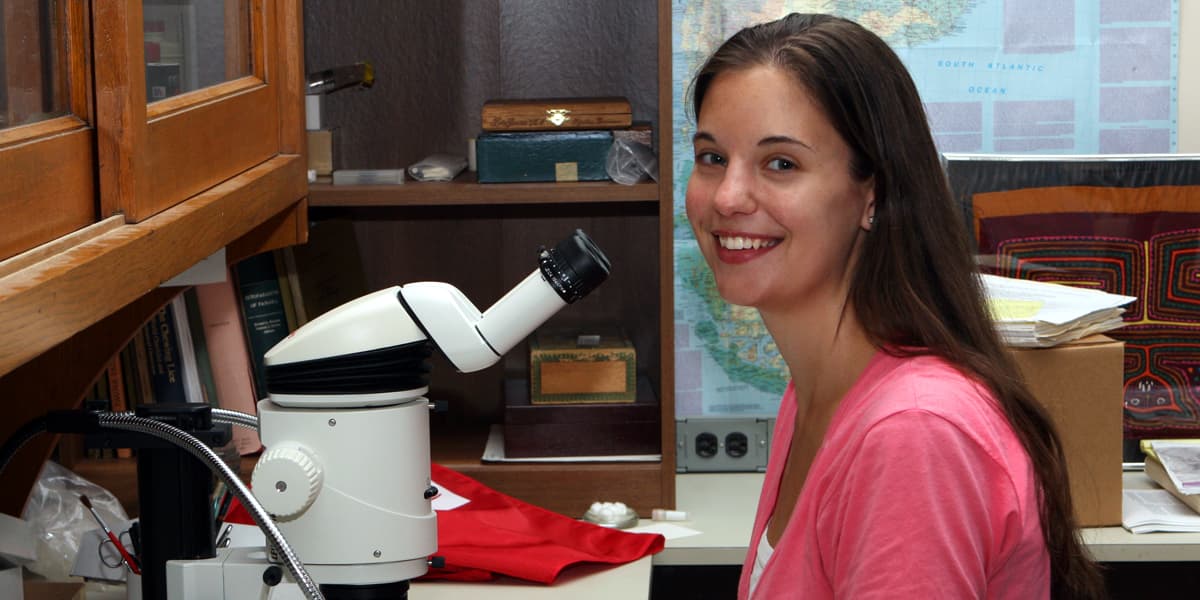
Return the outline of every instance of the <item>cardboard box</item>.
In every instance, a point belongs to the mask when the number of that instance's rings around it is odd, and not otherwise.
[[[660,406],[647,379],[639,378],[637,402],[620,404],[564,404],[534,405],[529,402],[529,383],[522,379],[505,380],[504,449],[507,458],[534,458],[660,454]]]
[[[1122,479],[1124,343],[1104,336],[1090,337],[1048,349],[1013,348],[1012,352],[1031,391],[1048,410],[1062,440],[1067,460],[1073,502],[1079,525],[1083,527],[1120,526],[1122,518]]]
[[[535,404],[590,403],[633,403],[636,399],[636,351],[627,337],[615,330],[580,336],[576,333],[540,332],[530,340],[530,403]]]
[[[315,171],[318,176],[330,176],[333,170],[332,145],[333,130],[327,129],[307,130],[307,134],[308,168]]]

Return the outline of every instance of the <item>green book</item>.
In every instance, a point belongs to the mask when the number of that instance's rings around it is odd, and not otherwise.
[[[260,399],[267,397],[264,354],[290,333],[280,282],[275,260],[272,252],[264,252],[241,261],[234,267],[236,287],[253,368],[256,397]]]
[[[195,358],[196,367],[202,394],[205,401],[211,406],[215,408],[219,407],[217,392],[211,361],[206,340],[204,324],[201,315],[196,291],[194,287],[184,291],[183,295]]]

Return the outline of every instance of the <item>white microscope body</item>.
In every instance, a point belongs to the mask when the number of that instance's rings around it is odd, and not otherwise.
[[[445,283],[421,282],[380,290],[351,301],[311,321],[267,352],[269,397],[258,402],[260,436],[265,447],[252,476],[253,492],[327,598],[405,598],[408,581],[424,574],[437,549],[436,518],[430,501],[437,492],[430,477],[428,358],[436,347],[463,373],[488,368],[561,308],[587,294],[608,276],[609,260],[581,230],[552,248],[539,250],[539,267],[482,314],[459,290]],[[263,570],[269,566],[266,550],[222,549],[214,559],[168,562],[168,599],[276,597],[284,593],[290,577],[273,587],[263,583]]]

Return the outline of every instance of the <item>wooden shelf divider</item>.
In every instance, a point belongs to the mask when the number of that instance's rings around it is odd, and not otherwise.
[[[328,183],[309,184],[309,202],[312,207],[399,206],[466,205],[627,202],[658,202],[658,185],[653,182],[624,185],[611,182],[525,183],[479,184],[472,173],[467,173],[452,182],[408,182],[398,185],[353,185],[335,186]]]

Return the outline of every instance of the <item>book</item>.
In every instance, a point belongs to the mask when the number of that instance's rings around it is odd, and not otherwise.
[[[256,397],[261,399],[268,395],[266,382],[264,354],[290,333],[273,252],[266,252],[246,258],[234,267],[235,282],[254,375]]]
[[[194,287],[212,369],[217,401],[219,408],[257,415],[257,399],[254,386],[252,365],[239,306],[239,301],[231,275],[223,281]],[[252,454],[262,449],[262,444],[256,432],[243,427],[234,427],[232,433],[235,446],[241,455]]]
[[[109,387],[109,402],[112,412],[125,412],[130,410],[126,397],[126,389],[121,355],[119,351],[112,358],[106,368],[107,380]],[[132,457],[133,453],[131,448],[119,448],[115,450],[117,458],[127,458]]]
[[[214,407],[218,407],[219,403],[212,368],[202,316],[200,312],[197,294],[195,287],[190,287],[181,294],[184,302],[187,320],[198,378],[202,401]]]
[[[987,302],[996,328],[1007,345],[1021,347],[1048,347],[1119,328],[1125,324],[1123,318],[1124,306],[1137,299],[1133,297],[1065,285],[982,274],[981,278]]]
[[[1145,455],[1145,471],[1148,477],[1187,506],[1200,515],[1200,440],[1141,440],[1141,447]]]
[[[135,335],[131,343],[133,348],[131,364],[136,377],[135,382],[136,394],[139,404],[154,402],[150,378],[149,358],[146,343],[145,328],[148,324],[144,324]]]
[[[141,331],[146,355],[150,395],[154,403],[183,402],[188,401],[183,375],[178,335],[176,328],[173,304],[168,303],[151,317]]]
[[[177,347],[180,378],[183,383],[185,401],[191,403],[206,403],[207,401],[201,386],[200,371],[195,351],[195,344],[190,326],[184,294],[180,292],[170,302],[170,310]]]
[[[293,326],[293,331],[306,323],[309,319],[302,300],[302,291],[300,286],[299,275],[293,246],[287,246],[278,251],[282,258],[283,270],[285,274],[286,285],[290,295],[290,303],[295,319]]]
[[[332,185],[398,185],[404,183],[405,169],[340,169],[332,171]]]
[[[295,331],[299,326],[299,317],[296,308],[283,251],[279,249],[271,252],[275,265],[281,299],[281,303],[283,307],[288,331]]]

